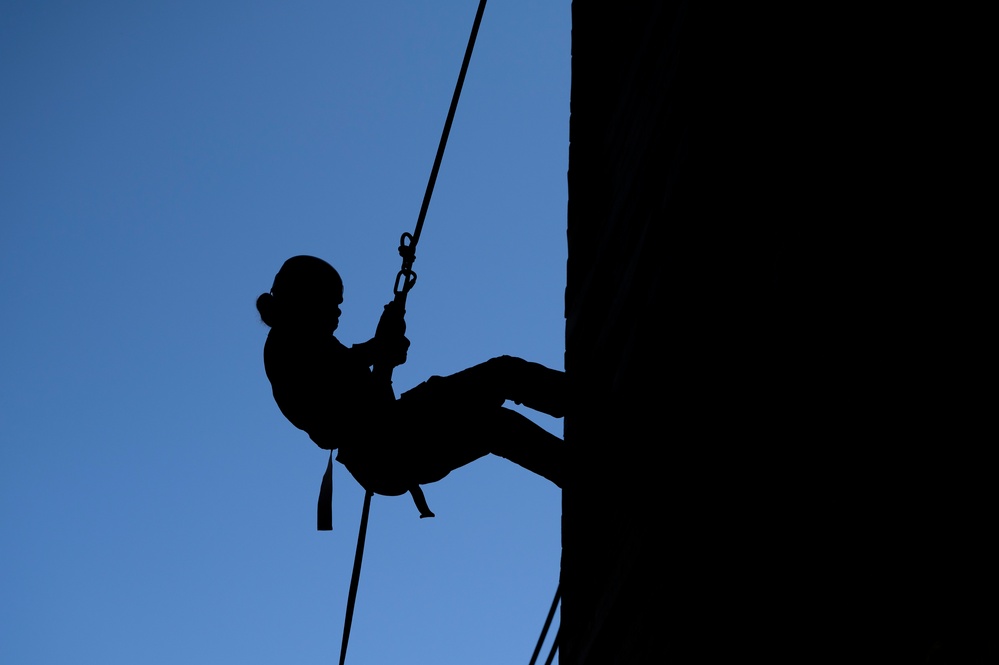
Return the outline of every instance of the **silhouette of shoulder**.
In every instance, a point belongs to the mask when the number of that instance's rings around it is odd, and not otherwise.
[[[296,427],[307,432],[314,441],[324,449],[339,447],[337,442],[362,428],[365,421],[374,416],[378,406],[370,372],[351,350],[331,335],[313,335],[289,334],[273,328],[268,335],[264,350],[265,371],[271,385],[274,398],[283,415]]]

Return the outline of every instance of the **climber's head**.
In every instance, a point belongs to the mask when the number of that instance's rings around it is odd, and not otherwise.
[[[300,255],[286,260],[275,277],[270,293],[261,294],[257,300],[257,308],[264,323],[271,327],[306,329],[312,332],[331,333],[336,330],[341,312],[339,306],[343,301],[343,283],[337,271],[326,261],[312,256]]]

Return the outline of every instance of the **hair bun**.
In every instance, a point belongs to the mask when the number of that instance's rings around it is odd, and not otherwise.
[[[260,315],[262,321],[269,327],[273,327],[277,321],[276,303],[272,294],[268,293],[263,293],[257,298],[256,307]]]

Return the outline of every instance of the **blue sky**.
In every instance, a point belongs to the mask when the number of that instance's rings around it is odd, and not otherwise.
[[[369,338],[399,269],[398,237],[414,227],[475,11],[475,1],[259,2],[6,2],[0,7],[0,308],[4,328],[0,375],[0,663],[331,663],[337,658],[363,492],[341,466],[336,467],[333,533],[315,532],[315,503],[326,459],[323,452],[283,419],[272,400],[260,358],[266,331],[253,305],[287,256],[317,254],[337,266],[346,284],[339,338],[348,344]],[[396,391],[505,353],[561,368],[563,363],[570,52],[570,2],[493,1],[486,11],[417,255],[418,284],[409,297],[410,362],[394,371]],[[425,489],[436,519],[420,520],[409,497],[374,497],[348,663],[526,664],[551,602],[560,574],[560,490],[501,458],[486,458]],[[561,435],[561,421],[530,414],[542,426]]]

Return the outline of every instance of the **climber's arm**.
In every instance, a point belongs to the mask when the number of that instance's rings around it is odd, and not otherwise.
[[[389,371],[393,368],[406,362],[410,342],[405,336],[406,325],[404,320],[405,310],[399,305],[393,301],[386,305],[380,319],[374,337],[368,341],[352,345],[351,349],[365,366],[377,368],[382,371]]]

